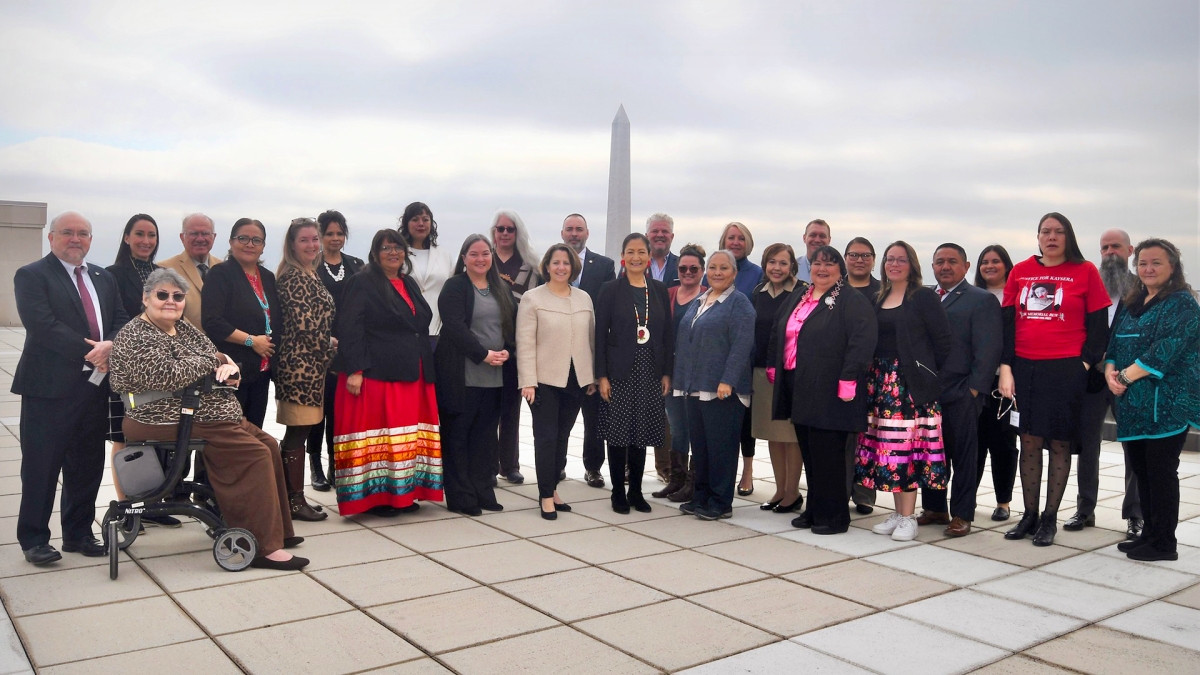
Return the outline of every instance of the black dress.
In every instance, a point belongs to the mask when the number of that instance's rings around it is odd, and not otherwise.
[[[603,437],[610,445],[640,447],[659,446],[663,444],[665,434],[664,415],[656,412],[662,410],[664,405],[661,377],[655,374],[652,346],[648,342],[636,346],[631,370],[626,378],[610,378],[611,392],[610,401],[600,403],[600,425]],[[634,308],[639,316],[646,317],[646,295],[634,293]]]

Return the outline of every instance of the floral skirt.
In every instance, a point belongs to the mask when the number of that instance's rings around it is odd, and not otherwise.
[[[858,435],[855,469],[855,481],[866,488],[884,492],[912,491],[918,489],[947,490],[947,471],[941,426],[941,411],[938,402],[916,407],[900,377],[900,365],[898,360],[875,359],[869,369],[866,383],[868,402],[868,429]]]

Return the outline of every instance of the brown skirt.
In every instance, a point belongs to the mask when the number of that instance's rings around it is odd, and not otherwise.
[[[210,483],[227,526],[248,529],[258,541],[257,556],[264,556],[282,548],[284,538],[294,536],[280,450],[276,440],[243,418],[238,421],[194,422],[192,436],[207,441],[204,457]],[[170,441],[176,438],[178,425],[145,425],[126,416],[122,426],[128,442],[149,440]]]

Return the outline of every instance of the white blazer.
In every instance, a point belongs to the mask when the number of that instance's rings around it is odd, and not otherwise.
[[[438,307],[438,298],[445,283],[452,275],[456,260],[454,253],[441,246],[434,246],[427,250],[419,249],[412,249],[412,277],[418,284],[426,301],[430,307],[433,314],[429,329],[429,335],[435,336],[440,334],[441,322]]]

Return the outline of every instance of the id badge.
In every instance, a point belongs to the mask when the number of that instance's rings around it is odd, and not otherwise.
[[[94,368],[88,379],[88,382],[93,385],[99,386],[104,380],[107,375],[107,373]]]
[[[1010,413],[1010,425],[1018,429],[1020,425],[1019,418],[1020,413],[1016,410],[1012,410]]]

